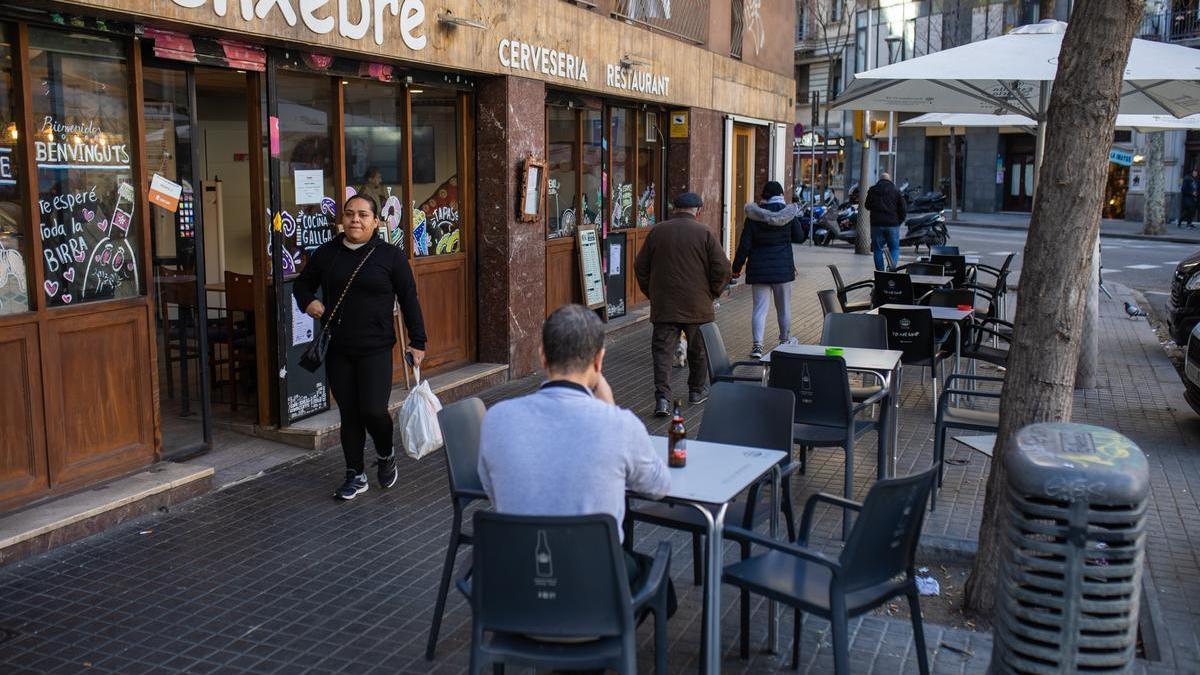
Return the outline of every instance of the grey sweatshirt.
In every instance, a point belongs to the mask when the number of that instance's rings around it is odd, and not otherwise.
[[[654,499],[666,494],[671,481],[664,457],[654,451],[646,428],[632,412],[596,399],[580,387],[549,386],[529,395],[497,403],[485,415],[480,438],[479,474],[484,488],[498,512],[522,515],[565,515],[610,514],[616,519],[620,537],[627,489]]]

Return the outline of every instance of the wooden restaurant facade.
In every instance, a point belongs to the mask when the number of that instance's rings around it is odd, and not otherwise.
[[[787,179],[793,97],[791,30],[766,30],[795,23],[792,3],[752,3],[739,0],[524,0],[490,3],[450,0],[82,0],[61,3],[17,2],[0,7],[0,387],[0,512],[136,471],[161,459],[203,450],[211,444],[212,425],[251,431],[284,428],[331,405],[322,374],[308,375],[295,362],[315,327],[289,299],[291,279],[313,249],[334,236],[339,206],[350,193],[367,192],[382,206],[380,235],[406,251],[416,274],[429,336],[428,371],[447,371],[479,363],[505,364],[512,378],[536,369],[540,320],[561,303],[583,300],[577,230],[594,227],[601,243],[606,318],[616,318],[645,302],[633,279],[632,262],[649,229],[667,212],[668,196],[688,188],[704,195],[703,218],[733,251],[744,205],[766,179]],[[531,189],[524,169],[542,167]]]

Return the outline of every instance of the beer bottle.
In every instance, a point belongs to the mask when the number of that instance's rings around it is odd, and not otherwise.
[[[686,431],[679,401],[677,400],[674,406],[671,425],[668,434],[668,466],[672,468],[681,468],[685,466],[687,457],[686,446]]]

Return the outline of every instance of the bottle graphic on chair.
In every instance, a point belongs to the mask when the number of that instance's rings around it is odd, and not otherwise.
[[[535,573],[538,578],[548,578],[553,576],[553,565],[550,548],[548,544],[547,535],[544,530],[538,530],[537,541],[535,552]]]

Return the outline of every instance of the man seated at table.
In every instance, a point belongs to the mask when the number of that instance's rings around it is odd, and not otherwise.
[[[670,478],[663,454],[655,451],[645,426],[632,412],[617,406],[603,372],[605,326],[595,313],[576,303],[556,309],[543,323],[541,357],[547,380],[535,393],[498,403],[486,412],[481,431],[478,469],[481,481],[497,512],[522,515],[566,516],[602,513],[612,515],[619,526],[624,519],[626,490],[656,500],[669,490]],[[632,592],[637,593],[652,561],[642,553],[626,552],[625,557]],[[674,612],[675,600],[671,592],[669,614]]]

